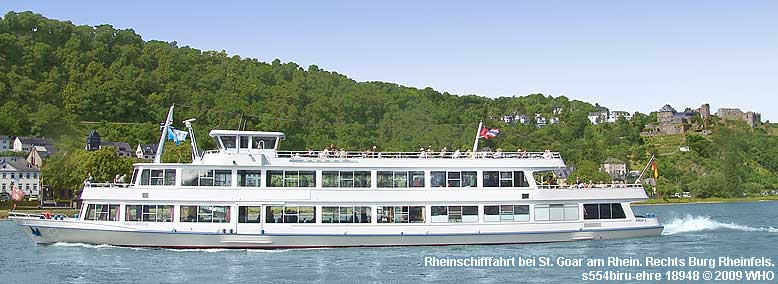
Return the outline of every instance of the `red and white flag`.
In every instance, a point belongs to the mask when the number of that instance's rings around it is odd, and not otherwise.
[[[12,193],[11,195],[12,199],[18,201],[22,201],[25,195],[23,191],[14,184],[11,184],[12,189]]]
[[[490,128],[482,127],[479,134],[479,138],[483,138],[486,140],[496,137],[499,133],[499,128]]]

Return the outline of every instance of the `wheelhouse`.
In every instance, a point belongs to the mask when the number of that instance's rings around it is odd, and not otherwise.
[[[268,150],[277,151],[281,140],[285,139],[284,133],[278,132],[244,131],[220,130],[213,130],[208,134],[214,138],[218,147],[220,152],[225,153],[259,153],[263,150]]]

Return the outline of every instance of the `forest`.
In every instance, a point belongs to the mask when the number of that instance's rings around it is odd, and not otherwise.
[[[87,174],[106,181],[116,173],[130,173],[134,159],[119,159],[112,150],[84,152],[85,139],[91,128],[97,129],[105,141],[123,141],[135,146],[139,143],[155,143],[168,108],[175,104],[175,126],[183,129],[182,120],[196,118],[195,128],[202,150],[215,146],[206,137],[210,129],[238,129],[286,132],[287,138],[281,149],[320,149],[332,143],[339,148],[363,150],[375,144],[384,151],[413,151],[422,147],[464,149],[471,148],[479,121],[502,130],[497,138],[483,141],[481,145],[492,149],[541,151],[548,149],[561,152],[573,175],[584,179],[607,180],[608,175],[598,171],[604,159],[616,158],[627,162],[630,169],[641,170],[653,153],[657,155],[660,174],[657,187],[664,196],[687,189],[699,197],[735,197],[760,194],[778,189],[778,140],[774,124],[766,123],[754,128],[713,118],[703,123],[711,135],[691,133],[682,136],[680,145],[688,145],[692,151],[661,151],[667,146],[639,136],[646,124],[656,121],[656,114],[634,113],[632,119],[594,125],[587,119],[587,113],[607,109],[597,104],[540,94],[494,98],[474,94],[458,95],[427,88],[419,89],[386,82],[358,82],[336,72],[324,70],[315,65],[305,67],[277,59],[270,63],[228,54],[224,51],[205,51],[171,42],[145,40],[131,29],[117,29],[109,25],[88,26],[47,18],[32,12],[9,12],[0,19],[0,135],[49,137],[55,140],[60,150],[43,165],[43,184],[76,190]],[[533,123],[504,123],[500,117],[514,113],[524,114],[533,119],[535,114],[559,118],[559,123],[538,127]],[[169,147],[164,159],[175,162],[188,158],[187,147]],[[665,103],[657,101],[657,108]]]

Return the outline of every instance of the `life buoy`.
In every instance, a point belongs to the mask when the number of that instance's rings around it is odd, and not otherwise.
[[[52,215],[49,211],[45,211],[43,212],[42,213],[43,217],[47,219],[51,219]]]

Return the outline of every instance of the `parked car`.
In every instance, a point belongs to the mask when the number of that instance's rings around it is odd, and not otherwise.
[[[0,192],[0,201],[4,202],[10,200],[12,195],[6,192],[2,192],[1,194]]]

